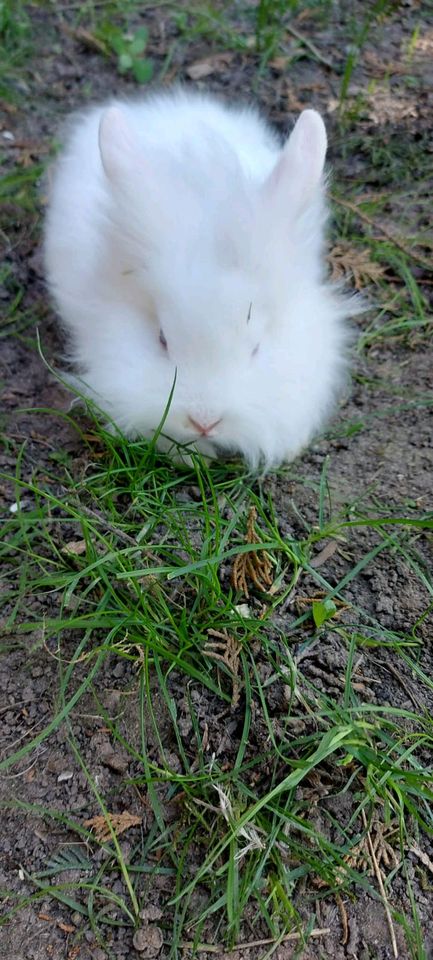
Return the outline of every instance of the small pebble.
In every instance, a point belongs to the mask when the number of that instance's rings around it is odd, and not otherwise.
[[[113,669],[112,674],[115,678],[119,678],[123,677],[125,670],[125,666],[123,662],[119,661]]]
[[[114,752],[108,753],[102,757],[102,763],[111,769],[115,772],[120,774],[124,774],[128,768],[129,762],[128,758],[121,754]]]
[[[136,931],[133,938],[133,945],[137,952],[144,953],[147,958],[152,958],[157,957],[163,945],[163,936],[160,928],[146,924]]]

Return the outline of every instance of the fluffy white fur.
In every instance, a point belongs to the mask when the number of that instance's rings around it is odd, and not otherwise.
[[[91,396],[128,435],[151,437],[161,421],[176,376],[174,392],[163,433],[181,443],[194,442],[202,452],[239,451],[253,466],[260,462],[268,467],[295,456],[327,417],[343,377],[346,303],[326,281],[323,268],[325,127],[317,112],[303,111],[285,145],[252,108],[225,105],[212,97],[177,91],[149,96],[137,102],[111,102],[76,117],[56,170],[47,218],[45,250],[48,280],[64,323],[71,336],[72,356]]]

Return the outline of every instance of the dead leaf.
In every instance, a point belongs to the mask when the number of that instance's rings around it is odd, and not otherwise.
[[[119,836],[131,827],[136,826],[142,823],[142,817],[130,814],[127,810],[120,814],[107,814],[112,828],[117,837]],[[84,825],[92,829],[98,842],[102,843],[111,839],[112,835],[109,825],[107,821],[107,817],[100,815],[85,821]]]
[[[317,14],[315,8],[311,7],[311,8],[308,7],[298,13],[296,16],[294,22],[297,24],[303,23],[308,20],[314,19]]]
[[[16,105],[10,103],[6,100],[2,98],[0,98],[0,110],[6,112],[10,114],[16,114],[18,109]]]
[[[186,68],[186,73],[189,78],[193,80],[199,80],[209,76],[215,73],[219,73],[230,63],[233,58],[233,53],[225,52],[210,56],[195,62]]]
[[[287,68],[290,61],[288,56],[277,56],[268,62],[268,65],[275,71],[279,73],[283,73]]]
[[[287,89],[286,98],[287,109],[289,112],[296,113],[301,112],[304,108],[305,104],[300,101],[298,97],[297,92],[288,85]]]
[[[77,541],[71,541],[64,546],[61,550],[62,554],[73,556],[80,556],[86,552],[87,545],[85,540],[81,540]]]
[[[68,933],[74,933],[76,929],[75,927],[69,924],[59,921],[57,923],[58,928],[62,930],[63,932]]]
[[[258,590],[265,592],[269,590],[273,583],[272,564],[269,554],[263,550],[239,553],[235,558],[232,569],[231,581],[235,590],[243,593],[248,600],[249,592],[247,581],[250,580]],[[255,530],[255,525],[257,514],[256,508],[252,506],[249,512],[245,542],[249,544],[259,544],[261,541]]]
[[[418,36],[415,40],[414,46],[417,52],[426,53],[429,57],[433,57],[433,36],[430,30],[427,34]]]
[[[368,251],[360,249],[353,248],[347,245],[337,244],[328,254],[327,259],[331,267],[331,280],[340,280],[350,276],[353,278],[355,288],[359,291],[370,282],[376,283],[385,273],[384,267],[370,259]]]
[[[433,874],[433,861],[431,860],[426,852],[421,850],[419,846],[414,842],[409,847],[410,852],[414,853],[421,861],[426,868]]]
[[[380,79],[395,75],[402,75],[407,74],[408,68],[403,63],[384,59],[379,54],[374,51],[365,51],[363,57],[363,66],[371,76]]]
[[[78,957],[81,950],[81,945],[77,944],[79,945],[72,946],[68,953],[67,960],[77,960]]]
[[[187,68],[186,71],[188,77],[193,80],[199,80],[204,78],[214,73],[214,66],[206,61],[202,61],[194,64]]]
[[[403,96],[399,90],[398,97],[387,89],[376,89],[374,93],[367,98],[368,117],[374,124],[381,125],[387,123],[397,123],[405,119],[414,118],[418,118],[418,106],[415,97],[407,94]]]

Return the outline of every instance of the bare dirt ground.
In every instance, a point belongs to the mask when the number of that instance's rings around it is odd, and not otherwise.
[[[400,192],[393,203],[392,184],[411,189],[419,171],[417,157],[431,155],[433,33],[418,3],[399,4],[399,17],[383,18],[367,38],[347,91],[354,108],[344,129],[337,121],[336,107],[348,46],[348,17],[320,20],[312,10],[290,22],[317,47],[324,63],[308,51],[287,68],[287,59],[298,42],[292,34],[286,37],[287,54],[275,56],[259,76],[257,58],[203,35],[185,40],[169,6],[154,6],[133,21],[146,23],[150,31],[148,52],[155,65],[155,78],[164,65],[164,83],[182,81],[233,96],[254,97],[277,127],[288,127],[301,107],[313,105],[324,113],[330,133],[330,161],[342,196],[356,181],[367,194],[391,193],[379,219],[385,231],[400,223],[402,240],[424,227],[425,209],[413,194],[404,207]],[[355,378],[330,432],[307,451],[291,473],[268,477],[261,486],[264,496],[271,495],[285,530],[296,534],[317,517],[317,493],[324,460],[329,457],[328,481],[334,505],[362,502],[392,511],[408,505],[413,511],[431,509],[433,468],[432,345],[424,329],[415,328],[396,336],[377,336],[354,360]],[[40,245],[40,220],[46,183],[39,184],[39,208],[25,210],[13,197],[5,203],[6,261],[12,272],[1,296],[5,305],[18,286],[24,289],[23,308],[33,325],[5,328],[1,346],[2,414],[9,438],[0,455],[1,471],[13,474],[18,454],[22,451],[21,476],[52,469],[52,455],[63,449],[74,457],[78,475],[89,455],[76,430],[54,411],[67,411],[66,394],[42,362],[35,345],[34,326],[37,322],[45,356],[54,361],[62,347],[44,285]],[[28,879],[75,837],[62,822],[22,809],[2,810],[0,879],[8,910],[17,894],[29,899],[0,932],[0,959],[7,960],[98,960],[170,955],[170,912],[165,906],[173,893],[170,872],[143,883],[149,918],[160,922],[166,942],[155,947],[149,935],[140,954],[132,946],[132,930],[112,926],[108,944],[101,945],[87,919],[71,905],[44,897],[32,901],[35,888]],[[77,22],[76,6],[65,3],[49,9],[30,5],[32,52],[18,85],[18,105],[4,101],[0,132],[8,169],[31,170],[35,163],[44,163],[62,119],[71,109],[113,93],[137,91],[133,81],[118,76],[114,64],[97,50],[85,15]],[[38,631],[17,642],[12,632],[5,637],[0,669],[2,747],[6,756],[48,724],[58,704],[59,667]],[[406,636],[416,630],[418,667],[429,677],[432,672],[432,615],[423,616],[432,598],[422,578],[413,575],[399,552],[380,552],[347,587],[346,598],[385,630]],[[1,780],[1,798],[36,805],[85,820],[97,811],[87,778],[70,749],[67,729],[63,725]],[[304,959],[385,960],[394,956],[383,903],[366,889],[344,903],[350,928],[345,938],[338,897],[323,898],[317,890],[316,925],[331,931],[296,954]],[[142,794],[131,782],[141,767],[110,736],[110,729],[85,696],[71,722],[85,764],[111,808],[143,816],[141,831],[152,829]],[[360,665],[366,701],[429,715],[433,708],[432,686],[421,684],[407,665],[384,647],[363,647]],[[425,954],[409,949],[402,925],[395,924],[398,957],[433,957],[432,874],[433,844],[426,834],[418,840],[427,861],[408,851],[406,867],[421,923]],[[105,660],[98,678],[99,696],[109,716],[123,711],[122,723],[139,750],[139,735],[131,700],[137,679],[132,663],[114,658]],[[334,631],[324,632],[303,660],[304,675],[334,697],[340,694],[349,650]],[[207,728],[208,746],[230,765],[242,719],[242,709],[221,721],[221,702],[202,689],[196,713]],[[375,530],[361,528],[351,532],[347,544],[324,561],[323,572],[329,582],[337,584],[354,560],[376,547]],[[338,790],[338,777],[329,762],[329,783],[320,784],[321,798],[336,821],[350,817],[354,797]],[[185,679],[174,671],[170,683],[185,744],[190,738]],[[287,709],[283,682],[274,684],[268,705],[277,737]],[[248,746],[250,757],[262,749],[267,729],[258,703]],[[398,873],[392,885],[392,909],[411,915],[406,885]],[[174,767],[179,761],[164,703],[154,704]],[[27,618],[50,617],[49,598],[35,595],[24,612]],[[420,259],[411,264],[424,298],[431,298],[431,281]],[[421,533],[415,546],[427,572],[431,567],[431,538]],[[7,478],[0,486],[6,516],[16,494]],[[293,613],[284,610],[275,617],[276,636],[287,628]],[[295,957],[294,944],[280,944],[274,955],[280,960]],[[233,955],[253,960],[264,955],[265,947]],[[400,281],[388,264],[390,300]],[[246,915],[242,939],[251,941],[252,918]],[[301,884],[296,898],[301,917],[307,891]],[[358,319],[360,334],[373,322],[371,313]],[[200,939],[212,943],[213,929],[210,920]],[[302,590],[313,596],[316,586],[306,578]],[[122,894],[122,880],[116,875],[111,891]],[[419,39],[408,61],[408,48],[416,30]],[[136,840],[121,841],[125,858]],[[355,228],[370,233],[369,223],[359,219]],[[158,742],[149,743],[150,755],[158,759]],[[269,665],[258,656],[258,669],[265,675]],[[68,871],[56,876],[56,883],[68,882]],[[162,790],[161,801],[169,805],[174,800]],[[356,5],[350,17],[361,16],[362,4]],[[294,639],[294,651],[300,650],[303,638]],[[318,785],[309,783],[312,799]],[[344,228],[343,210],[337,227]]]

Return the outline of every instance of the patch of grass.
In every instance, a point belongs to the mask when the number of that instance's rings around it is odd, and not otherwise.
[[[131,74],[136,81],[141,84],[147,83],[152,79],[153,71],[153,63],[145,54],[148,41],[148,30],[146,26],[137,27],[134,31],[126,31],[122,28],[114,25],[110,22],[106,21],[97,28],[96,38],[105,45],[108,52],[114,53],[117,58],[117,69],[120,74]]]
[[[0,270],[0,286],[4,291],[8,301],[0,321],[0,341],[10,336],[22,336],[25,331],[33,331],[35,323],[44,318],[47,309],[45,304],[38,304],[28,308],[24,306],[25,291],[20,282],[16,280],[9,264],[5,264]]]
[[[28,36],[30,26],[25,4],[19,0],[3,0],[0,4],[0,35],[3,41],[9,48],[14,47],[19,47],[24,38]]]
[[[253,85],[255,90],[259,79],[266,71],[269,60],[278,53],[285,52],[285,41],[288,35],[288,26],[295,15],[311,6],[317,16],[326,22],[330,12],[329,0],[300,4],[297,0],[262,0],[253,7],[247,3],[243,3],[230,10],[223,4],[186,4],[185,9],[175,11],[174,20],[183,42],[192,42],[198,38],[209,41],[219,49],[233,50],[250,54],[257,61],[257,75]],[[288,64],[303,56],[321,57],[319,51],[293,27],[291,37],[295,36],[296,49],[292,50],[288,59]]]
[[[111,924],[139,926],[139,913],[153,878],[171,878],[165,917],[175,958],[187,940],[198,946],[216,920],[219,940],[230,947],[239,940],[243,915],[254,916],[253,929],[277,941],[290,931],[308,942],[317,894],[328,896],[374,886],[365,866],[368,835],[380,831],[393,852],[394,872],[404,875],[404,860],[415,831],[433,832],[433,775],[428,758],[433,736],[429,714],[362,700],[357,675],[358,654],[372,643],[416,670],[420,685],[430,682],[416,662],[419,639],[385,630],[371,613],[346,601],[346,591],[382,554],[395,551],[426,590],[426,609],[433,594],[431,576],[416,553],[415,537],[433,528],[433,515],[388,515],[385,509],[366,516],[359,505],[333,517],[326,469],[320,480],[317,523],[307,525],[302,535],[281,535],[279,510],[262,484],[223,463],[209,465],[194,457],[191,467],[179,473],[147,443],[127,443],[95,427],[82,435],[91,455],[84,475],[68,461],[25,481],[19,465],[14,483],[18,510],[5,522],[2,561],[16,570],[4,595],[7,628],[18,638],[40,632],[59,662],[59,706],[46,728],[13,752],[0,768],[5,769],[25,759],[61,724],[68,732],[72,758],[85,775],[96,809],[109,821],[109,806],[87,765],[75,733],[74,718],[84,699],[128,756],[133,770],[124,785],[133,784],[151,812],[148,831],[135,835],[127,861],[114,831],[101,865],[94,859],[100,845],[87,829],[86,863],[72,848],[27,880],[40,896],[56,898],[87,916],[101,943],[108,942]],[[322,687],[303,659],[326,630],[338,637],[345,651],[341,698]],[[258,554],[265,549],[271,560],[274,588],[269,594],[253,588],[247,604],[230,583],[232,560],[244,550]],[[311,562],[321,544],[336,540],[347,556],[357,529],[377,538],[333,583]],[[116,717],[105,707],[101,689],[103,670],[120,660],[133,667]],[[238,651],[236,662],[211,654],[212,631],[234,640]],[[245,544],[246,520],[251,505],[257,510],[257,543]],[[332,796],[351,796],[349,816],[342,820],[333,807]],[[311,924],[299,915],[295,895],[302,881]],[[34,595],[46,600],[44,619],[26,612]],[[61,885],[55,879],[65,857],[76,878]],[[234,728],[221,755],[215,747],[230,717]],[[411,943],[418,935],[409,918],[397,918]],[[68,826],[83,837],[82,822],[70,816]],[[112,874],[117,875],[123,894],[111,892]],[[241,703],[234,706],[235,684]],[[330,782],[323,794],[316,786]]]
[[[192,43],[199,38],[215,44],[220,49],[244,51],[251,49],[251,38],[246,31],[247,23],[241,16],[239,22],[232,20],[226,9],[210,3],[196,3],[194,4],[186,4],[184,9],[177,8],[173,14],[174,21],[183,43]]]
[[[12,203],[19,208],[21,212],[34,212],[37,201],[37,189],[38,181],[44,169],[44,164],[34,164],[27,167],[16,167],[4,176],[0,184],[0,200],[3,204]]]
[[[284,28],[283,17],[288,14],[295,12],[298,5],[296,1],[287,3],[286,0],[259,0],[256,13],[256,38],[257,48],[260,53],[268,58],[275,54],[278,49],[281,38],[281,34]]]
[[[26,4],[20,0],[0,0],[0,95],[6,102],[13,103],[17,100],[16,81],[21,76],[20,72],[28,57],[31,50],[31,25]]]
[[[430,182],[426,169],[425,143],[412,143],[408,148],[394,137],[386,137],[378,130],[377,134],[363,139],[364,147],[355,135],[342,134],[345,128],[344,122],[341,130],[342,144],[345,135],[346,143],[343,151],[347,160],[358,148],[368,155],[368,163],[362,170],[362,177],[353,183],[351,196],[337,184],[334,194],[335,237],[339,242],[355,252],[361,250],[368,252],[370,260],[384,268],[384,273],[371,289],[373,312],[371,319],[365,323],[357,347],[361,350],[378,342],[397,338],[411,347],[430,338],[433,321],[425,279],[429,284],[432,272],[432,242],[429,229],[428,207],[430,192]],[[382,189],[387,177],[386,189]]]
[[[375,26],[394,9],[393,0],[377,0],[373,4],[369,5],[363,21],[360,25],[357,19],[353,18],[353,39],[344,68],[341,80],[339,96],[340,104],[340,108],[343,108],[346,99],[353,73],[359,59],[362,49],[368,38],[373,27]]]

